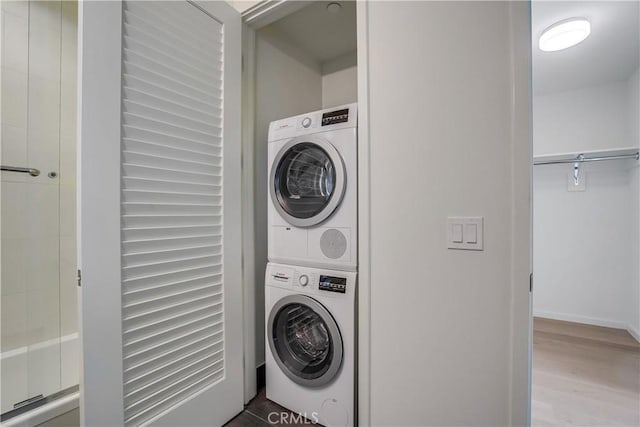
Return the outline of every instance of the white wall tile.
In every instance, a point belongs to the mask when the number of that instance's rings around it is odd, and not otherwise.
[[[2,15],[2,67],[26,73],[28,70],[28,19],[5,11]]]
[[[29,95],[28,112],[29,116],[28,127],[31,129],[41,129],[49,132],[49,140],[55,142],[56,146],[59,138],[60,106],[60,81],[45,78],[30,74],[29,81]]]
[[[46,238],[57,239],[59,235],[59,186],[55,182],[51,184],[29,184],[27,196],[27,210],[24,215],[27,219],[28,227],[28,236],[33,239],[37,240]]]
[[[28,184],[9,182],[2,182],[1,200],[2,202],[1,228],[2,239],[19,238],[27,238],[28,220],[26,213],[28,204],[27,199],[27,193],[24,187]],[[7,249],[3,243],[3,251]]]
[[[60,236],[64,238],[70,238],[75,239],[76,233],[76,198],[75,175],[70,178],[61,175],[61,180],[64,179],[64,183],[61,182],[60,189]],[[73,255],[75,258],[75,251]]]
[[[30,166],[39,169],[42,173],[37,177],[32,177],[29,182],[33,184],[37,183],[50,185],[59,183],[57,177],[53,179],[48,177],[48,173],[53,171],[59,174],[59,158],[60,154],[59,149],[59,134],[57,130],[42,128],[29,128],[27,132],[28,144],[28,162]]]
[[[60,77],[60,46],[61,24],[61,6],[59,1],[30,1],[30,8],[29,56],[29,71],[32,76],[44,78],[55,81],[59,81]]]
[[[79,367],[81,362],[80,359],[79,340],[76,333],[75,339],[66,340],[61,343],[61,388],[67,388],[79,383]]]
[[[17,127],[6,124],[2,124],[2,165],[22,166],[27,167],[27,131],[26,127]],[[2,179],[4,180],[24,182],[28,177],[21,173],[2,172]]]
[[[19,0],[15,1],[11,0],[3,0],[0,2],[0,6],[3,13],[10,13],[15,15],[19,17],[27,19],[29,15],[29,1]]]
[[[28,81],[28,76],[26,73],[17,71],[10,69],[6,69],[3,67],[1,72],[2,76],[1,85],[2,83],[2,123],[11,125],[20,128],[27,128],[27,115],[28,109],[27,105]]]
[[[77,3],[70,1],[62,1],[62,8],[61,45],[61,82],[71,83],[75,85],[77,78],[77,69],[76,65],[77,51]],[[72,97],[75,99],[75,92]]]
[[[26,329],[28,344],[32,345],[60,337],[60,311],[58,283],[54,276],[48,287],[27,291],[27,297],[26,301],[28,314],[26,322]]]
[[[14,404],[22,401],[28,398],[27,391],[27,358],[25,352],[14,356],[3,358],[0,363],[0,374],[2,378],[1,385],[1,392],[0,396],[2,413],[12,409]]]
[[[61,311],[60,316],[61,332],[63,336],[77,331],[77,294],[78,290],[76,282],[77,267],[76,260],[76,241],[75,236],[71,237],[62,237],[60,241],[60,303]]]
[[[16,293],[8,295],[3,295],[1,299],[1,321],[2,325],[1,332],[1,351],[3,352],[24,346],[27,342],[27,310],[26,293]]]
[[[61,88],[60,111],[60,149],[61,155],[72,155],[75,159],[76,145],[76,113],[77,109],[76,104],[76,86],[75,82],[69,82],[63,81]],[[75,164],[73,168],[75,170]]]
[[[1,278],[0,287],[2,296],[26,291],[27,269],[27,258],[28,254],[27,247],[27,239],[19,238],[3,238],[2,243],[3,247],[1,257]]]
[[[57,236],[50,236],[48,237],[39,237],[28,239],[27,247],[29,251],[29,255],[26,262],[27,268],[26,274],[28,290],[35,290],[50,289],[54,288],[58,291],[59,277],[59,242]],[[58,298],[57,296],[54,303],[58,304]]]
[[[27,357],[27,366],[28,378],[27,391],[29,396],[34,396],[39,394],[48,395],[56,392],[60,390],[60,356],[60,345],[58,341],[42,348],[30,348]]]

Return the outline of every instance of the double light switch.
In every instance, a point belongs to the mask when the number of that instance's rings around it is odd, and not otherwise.
[[[447,241],[449,249],[474,250],[483,250],[483,217],[449,217],[447,220]]]

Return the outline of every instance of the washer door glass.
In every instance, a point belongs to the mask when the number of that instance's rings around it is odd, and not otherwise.
[[[317,386],[326,384],[334,377],[340,366],[342,358],[342,341],[336,323],[327,311],[316,300],[303,296],[297,295],[289,301],[283,301],[275,307],[270,316],[270,346],[277,363],[289,378],[300,384],[311,386]]]
[[[303,219],[311,218],[322,212],[329,203],[334,193],[336,181],[336,169],[332,160],[325,150],[316,144],[308,142],[303,142],[295,145],[287,150],[281,158],[275,174],[275,189],[278,202],[285,212],[293,217]]]

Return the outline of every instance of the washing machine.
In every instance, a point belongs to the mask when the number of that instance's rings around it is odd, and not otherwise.
[[[356,273],[269,263],[266,270],[265,302],[266,328],[266,397],[288,409],[304,416],[310,421],[329,427],[353,426],[355,414],[355,314]]]
[[[357,264],[357,104],[350,104],[275,121],[270,124],[268,143],[269,208],[268,213],[268,257],[271,262],[355,271]]]

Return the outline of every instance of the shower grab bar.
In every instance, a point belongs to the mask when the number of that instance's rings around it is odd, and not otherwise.
[[[16,172],[23,173],[27,173],[32,176],[35,177],[40,175],[40,171],[38,169],[21,167],[7,166],[2,165],[1,168],[2,171]]]

